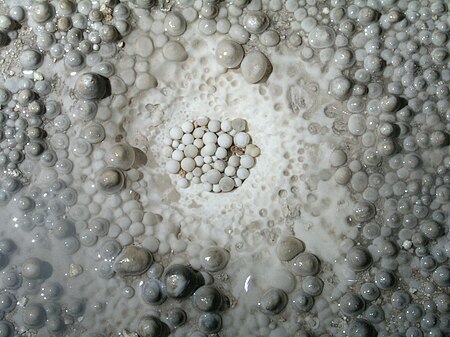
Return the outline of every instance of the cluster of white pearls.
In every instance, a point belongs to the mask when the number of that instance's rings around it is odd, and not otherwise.
[[[191,182],[195,184],[203,183],[206,191],[218,192],[229,192],[242,185],[243,181],[248,178],[251,169],[255,164],[255,158],[260,154],[260,150],[257,146],[252,144],[250,135],[246,132],[247,124],[244,119],[224,120],[225,121],[211,120],[207,117],[201,117],[194,121],[186,121],[179,127],[172,127],[169,131],[169,135],[164,141],[166,147],[163,153],[171,159],[166,163],[166,168],[169,173],[181,175],[176,185],[182,188],[187,188]]]

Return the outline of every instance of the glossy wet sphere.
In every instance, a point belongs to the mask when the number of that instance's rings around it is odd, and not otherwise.
[[[43,261],[37,258],[34,257],[26,259],[22,264],[21,267],[23,277],[30,279],[38,279],[42,277],[43,275]]]
[[[366,283],[362,284],[360,289],[360,293],[363,298],[368,301],[373,301],[377,299],[380,295],[380,291],[378,287],[373,283]]]
[[[312,276],[318,273],[320,269],[320,263],[318,258],[314,255],[310,253],[301,253],[294,258],[291,262],[291,266],[292,266],[291,270],[295,275],[300,276]]]
[[[444,287],[446,287],[450,286],[450,267],[447,265],[443,265],[439,267],[433,272],[433,279],[437,285]]]
[[[46,313],[42,305],[33,303],[28,303],[25,307],[22,312],[22,318],[24,323],[27,327],[34,328],[39,328],[43,326],[45,322],[46,318]]]
[[[369,321],[373,323],[379,323],[385,320],[385,315],[384,311],[382,307],[376,304],[372,304],[366,309],[364,313],[364,317]]]
[[[361,271],[365,270],[371,266],[373,260],[371,255],[369,251],[365,247],[359,246],[355,246],[351,248],[350,248],[347,254],[346,258],[347,262],[351,269],[357,271]]]
[[[323,281],[319,278],[315,276],[307,276],[303,278],[302,284],[302,288],[304,292],[312,296],[317,296],[321,294],[323,289]]]
[[[146,303],[154,305],[158,305],[164,302],[166,298],[166,296],[164,293],[161,282],[158,280],[153,279],[145,282],[142,287],[141,291],[141,295],[143,299]]]
[[[298,311],[303,312],[307,312],[311,310],[314,304],[314,300],[312,296],[308,294],[301,290],[297,291],[290,297],[292,302],[293,307]]]
[[[368,322],[364,320],[360,319],[356,319],[349,324],[348,331],[348,336],[357,337],[373,337],[377,336],[377,332],[373,326]]]
[[[208,334],[215,333],[219,332],[222,326],[222,319],[220,315],[216,313],[204,313],[206,314],[202,314],[199,318],[198,323],[200,330]]]
[[[277,314],[284,310],[287,304],[288,300],[287,294],[283,290],[276,288],[271,288],[263,294],[259,303],[258,304],[259,308],[263,313],[272,315]]]
[[[14,327],[10,322],[2,320],[1,322],[0,320],[0,337],[12,337],[14,334]]]
[[[219,310],[222,306],[223,302],[223,298],[219,291],[215,287],[211,286],[202,286],[196,290],[192,296],[192,300],[194,307],[201,311],[205,312],[209,312]]]
[[[225,268],[229,260],[229,255],[228,251],[223,248],[219,247],[210,247],[203,250],[200,255],[200,260],[202,267],[206,270],[210,272],[216,272],[221,270]]]
[[[380,270],[375,276],[375,283],[380,289],[385,290],[390,289],[394,287],[396,283],[396,279],[395,275],[391,272],[386,270]]]
[[[158,337],[162,335],[163,331],[163,326],[161,322],[158,318],[151,316],[145,316],[139,321],[138,328],[138,332],[140,337]]]
[[[134,163],[135,159],[135,152],[133,148],[129,144],[125,143],[121,143],[113,146],[107,153],[105,157],[105,161],[111,166],[119,168],[123,170],[129,170]]]
[[[410,295],[406,292],[402,290],[400,290],[394,292],[391,297],[391,303],[394,308],[398,309],[402,309],[404,308],[410,303],[411,299]]]
[[[187,266],[179,264],[175,264],[168,267],[163,277],[163,282],[166,288],[167,296],[175,298],[183,298],[191,295],[198,287],[202,283],[201,277],[198,272]]]
[[[106,95],[107,87],[107,82],[106,84],[107,79],[97,74],[93,73],[85,73],[80,75],[77,80],[75,86],[75,90],[80,97],[84,99],[89,100],[102,99]]]
[[[167,320],[170,326],[175,327],[175,328],[181,326],[185,324],[187,319],[187,315],[185,311],[183,309],[179,308],[172,308],[167,314]]]
[[[124,173],[120,169],[112,167],[107,167],[100,172],[97,178],[96,183],[97,188],[101,191],[107,194],[113,194],[117,193],[124,187],[125,183],[125,177]]]
[[[244,56],[244,50],[240,44],[231,40],[223,40],[217,45],[215,55],[216,61],[221,65],[227,68],[234,68],[238,67],[242,60]]]
[[[14,294],[9,292],[5,292],[1,294],[0,295],[0,309],[4,311],[5,312],[9,312],[13,310],[16,306],[17,300]]]
[[[346,315],[351,316],[355,316],[359,314],[363,311],[365,307],[365,303],[363,298],[359,295],[352,293],[347,293],[341,298],[339,303],[341,312]]]

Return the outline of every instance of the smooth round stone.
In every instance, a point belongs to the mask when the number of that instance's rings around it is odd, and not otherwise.
[[[143,284],[141,292],[142,292],[142,297],[145,302],[152,305],[158,305],[163,303],[166,299],[167,298],[165,294],[162,286],[160,281],[155,279],[152,279],[147,281]]]
[[[102,99],[106,95],[107,87],[107,82],[106,78],[102,77],[102,76],[95,73],[85,73],[80,75],[77,80],[75,85],[75,89],[78,95],[82,98],[88,100]]]
[[[220,186],[222,192],[229,192],[233,190],[235,186],[235,180],[229,177],[222,177],[219,182],[219,186]]]
[[[127,246],[115,260],[114,265],[114,269],[118,275],[123,277],[128,276],[133,276],[140,275],[146,272],[149,268],[153,262],[153,257],[150,251],[144,248],[135,246]]]
[[[144,58],[148,58],[149,57],[153,54],[154,50],[154,45],[152,39],[149,37],[143,36],[141,36],[135,40],[135,46],[136,54]]]
[[[43,261],[37,258],[33,257],[27,259],[23,262],[21,266],[22,276],[28,279],[39,279],[43,277],[43,267],[44,269]]]
[[[291,262],[292,264],[292,271],[295,275],[300,276],[312,276],[317,274],[320,270],[320,262],[318,258],[314,255],[310,253],[304,253],[306,252],[298,254]]]
[[[348,265],[349,263],[350,268],[356,271],[361,271],[365,270],[371,266],[373,260],[371,255],[369,251],[364,247],[359,246],[355,246],[351,248],[350,247],[346,257]]]
[[[284,310],[286,306],[288,301],[288,297],[286,293],[282,290],[277,288],[270,288],[267,292],[263,294],[259,303],[258,304],[259,309],[264,313],[271,315],[278,314]]]
[[[319,25],[321,26],[317,26],[309,33],[308,40],[309,43],[312,48],[321,49],[330,47],[334,44],[335,38],[335,33],[331,27],[325,26]]]
[[[200,262],[203,268],[207,271],[212,272],[216,272],[224,269],[229,261],[230,256],[227,250],[223,248],[219,247],[210,247],[203,250],[200,254]]]
[[[185,31],[187,26],[186,21],[183,16],[179,13],[175,12],[169,12],[166,16],[164,22],[164,28],[168,35],[174,36],[178,36],[184,33]]]
[[[46,318],[46,313],[44,308],[41,304],[30,303],[25,306],[25,307],[22,312],[22,318],[25,325],[25,326],[36,329],[41,327],[45,324]]]
[[[139,336],[144,337],[154,337],[163,336],[164,329],[161,321],[157,318],[153,316],[144,316],[139,322],[138,326],[138,330]]]
[[[216,311],[220,310],[223,304],[223,298],[220,292],[213,286],[206,285],[197,289],[192,296],[192,302],[196,309],[203,312],[207,312]]]
[[[300,240],[292,236],[284,236],[286,237],[281,237],[278,241],[276,249],[276,254],[280,261],[290,261],[300,253],[304,252],[305,248],[304,243]]]
[[[125,175],[120,169],[112,167],[107,167],[101,171],[97,178],[96,183],[97,188],[101,191],[107,194],[113,194],[117,193],[122,189],[125,184]]]
[[[241,71],[244,78],[248,83],[254,84],[262,81],[266,79],[272,70],[272,66],[268,58],[262,53],[258,51],[253,51],[246,55],[242,61],[241,66]]]
[[[269,25],[269,19],[266,15],[265,13],[258,11],[250,11],[244,16],[243,21],[243,27],[250,33],[255,34],[259,34],[265,31]]]
[[[343,101],[349,95],[352,84],[349,79],[343,76],[338,76],[330,81],[328,89],[328,92],[330,95],[338,100]]]
[[[164,46],[162,50],[164,58],[169,61],[180,62],[185,61],[188,57],[188,55],[183,45],[182,45],[178,42],[174,41],[170,41],[165,45]]]
[[[41,24],[47,21],[53,17],[54,13],[54,8],[50,3],[42,1],[40,1],[35,3],[31,9],[31,16],[33,20],[37,23]]]
[[[239,66],[244,56],[244,51],[243,47],[239,44],[231,40],[223,40],[219,42],[216,48],[215,55],[216,61],[221,65],[227,68],[235,68]]]
[[[30,49],[23,51],[19,56],[19,61],[24,69],[27,70],[35,70],[39,68],[42,64],[44,59],[42,54],[41,53],[37,51],[32,49]]]
[[[105,161],[110,165],[119,168],[123,170],[130,170],[135,161],[135,152],[133,148],[129,144],[125,143],[120,143],[112,146],[105,156]]]
[[[179,264],[175,264],[168,267],[165,272],[163,276],[163,282],[166,288],[167,296],[174,298],[184,298],[189,296],[200,286],[204,283],[204,281],[200,273],[187,266]]]

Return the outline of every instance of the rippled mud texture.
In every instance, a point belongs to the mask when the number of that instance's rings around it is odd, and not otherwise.
[[[449,22],[448,1],[364,0],[304,0],[160,1],[152,0],[50,1],[6,0],[0,4],[0,110],[0,336],[167,337],[242,336],[265,337],[394,337],[450,336],[449,200],[450,196]]]

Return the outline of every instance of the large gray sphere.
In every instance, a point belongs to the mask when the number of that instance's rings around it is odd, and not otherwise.
[[[98,74],[94,73],[85,73],[80,75],[77,80],[75,86],[75,90],[77,95],[82,98],[88,100],[102,99],[106,95],[107,87],[107,79]]]

